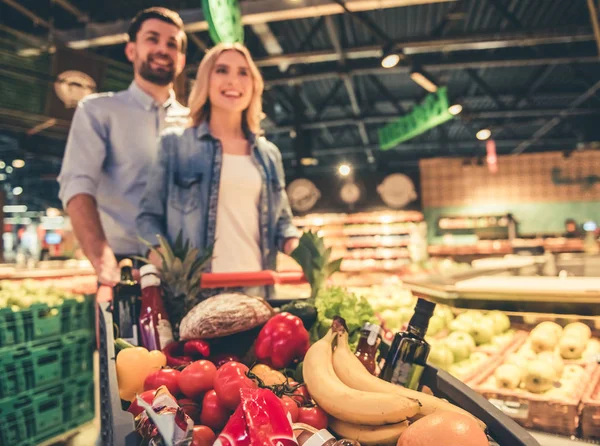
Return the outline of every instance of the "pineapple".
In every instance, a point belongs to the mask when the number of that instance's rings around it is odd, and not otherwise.
[[[164,238],[158,234],[159,248],[143,240],[142,241],[148,248],[162,259],[161,275],[163,290],[163,297],[165,308],[175,332],[178,332],[179,324],[184,316],[197,304],[200,297],[200,273],[206,269],[212,259],[213,250],[211,246],[201,255],[198,249],[190,247],[189,241],[183,242],[182,232],[180,232],[172,248]],[[146,262],[148,259],[139,259]]]

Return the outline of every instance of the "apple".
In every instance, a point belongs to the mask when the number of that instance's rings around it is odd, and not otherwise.
[[[465,332],[457,331],[451,333],[445,341],[445,343],[452,352],[454,357],[454,362],[459,362],[469,358],[474,350],[476,346],[475,342],[471,336],[471,335]]]
[[[440,316],[435,316],[435,315],[430,318],[427,332],[432,336],[434,336],[444,329],[445,327],[445,320]]]
[[[491,312],[487,313],[486,317],[492,321],[494,332],[496,335],[504,333],[510,329],[510,320],[507,315],[502,312],[496,310]]]
[[[494,329],[492,321],[488,319],[484,318],[473,323],[470,328],[470,333],[477,345],[487,344],[491,341],[494,335]]]
[[[406,307],[398,310],[399,316],[399,318],[402,324],[405,323],[409,322],[412,317],[414,314],[414,308],[412,307]]]
[[[454,357],[452,352],[448,346],[443,343],[438,343],[432,348],[427,361],[432,365],[440,369],[446,370],[452,365],[454,361]]]
[[[454,316],[452,312],[449,307],[441,305],[437,305],[435,309],[434,310],[434,316],[439,316],[443,318],[445,322],[446,326],[447,326],[454,320]]]
[[[400,317],[399,310],[387,309],[380,313],[381,318],[385,321],[386,327],[400,327],[403,323]]]

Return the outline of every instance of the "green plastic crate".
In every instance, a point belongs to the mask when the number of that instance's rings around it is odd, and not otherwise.
[[[71,377],[75,377],[82,374],[93,372],[93,354],[95,347],[95,331],[86,330],[82,330],[63,336],[61,340],[63,344],[61,362],[62,360],[62,378],[65,379]]]
[[[42,442],[82,425],[94,418],[94,387],[93,374],[82,375],[80,378],[61,383],[51,389],[41,392],[29,392],[20,396],[6,401],[0,404],[0,445],[26,446]]]
[[[62,304],[52,307],[42,302],[33,304],[27,309],[14,311],[10,308],[0,308],[0,349],[38,340],[43,340],[81,330],[94,330],[94,307],[93,296],[84,296],[86,297],[65,299]]]
[[[8,308],[0,308],[0,348],[8,346],[12,346],[21,343],[25,341],[25,336],[24,329],[20,312],[15,312]]]
[[[24,392],[42,389],[58,383],[62,380],[93,372],[94,331],[84,330],[47,341],[40,341],[24,344],[19,347],[0,349],[0,400],[16,396]]]

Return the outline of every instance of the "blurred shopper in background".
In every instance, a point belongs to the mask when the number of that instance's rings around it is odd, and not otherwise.
[[[141,11],[131,22],[128,33],[130,37],[124,52],[134,68],[134,80],[126,91],[90,95],[79,103],[72,122],[60,175],[60,197],[71,218],[75,233],[86,255],[95,269],[101,283],[113,285],[119,280],[118,261],[122,258],[140,254],[143,246],[138,242],[135,221],[142,192],[145,186],[149,168],[156,158],[158,138],[164,128],[170,125],[186,124],[189,110],[176,101],[172,83],[185,66],[186,37],[181,19],[177,13],[165,8],[155,7]]]

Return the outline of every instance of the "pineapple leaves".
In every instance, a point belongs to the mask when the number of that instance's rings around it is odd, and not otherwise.
[[[331,275],[340,270],[342,259],[330,261],[332,250],[331,248],[325,248],[324,239],[312,231],[308,231],[301,236],[298,247],[291,253],[291,257],[301,266],[305,276],[311,287],[311,298],[315,299],[320,290]]]

